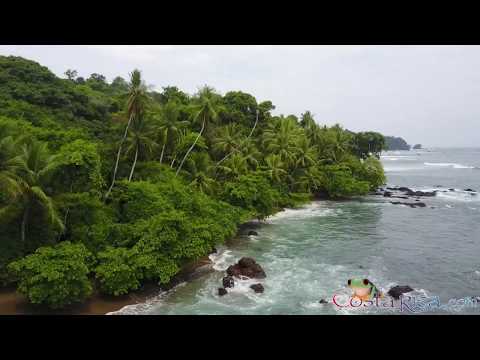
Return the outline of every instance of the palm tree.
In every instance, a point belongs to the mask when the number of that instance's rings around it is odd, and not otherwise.
[[[129,85],[129,89],[127,105],[127,111],[128,121],[122,138],[120,142],[113,174],[111,186],[109,188],[105,196],[106,199],[111,192],[115,183],[121,153],[123,145],[127,137],[131,123],[135,120],[140,122],[144,114],[148,98],[147,91],[147,87],[141,78],[141,72],[136,69],[130,74],[131,80]]]
[[[212,162],[207,152],[197,152],[192,154],[185,164],[185,167],[188,173],[188,177],[190,181],[190,185],[195,188],[207,194],[212,194],[215,181],[208,175],[211,171],[212,167]]]
[[[207,146],[204,138],[198,136],[198,134],[189,130],[185,129],[185,130],[180,131],[179,135],[176,140],[173,153],[172,160],[170,167],[173,168],[173,165],[177,158],[183,155],[183,157],[195,142],[197,149],[206,150]]]
[[[248,167],[245,156],[244,158],[241,154],[235,154],[229,158],[225,163],[226,164],[218,167],[228,178],[235,178],[245,174],[248,172]]]
[[[145,158],[152,153],[154,148],[158,144],[153,140],[154,132],[151,127],[149,122],[142,120],[144,121],[138,122],[134,122],[130,130],[131,135],[128,140],[127,138],[128,144],[126,151],[127,156],[134,154],[134,159],[128,180],[130,182],[133,176],[136,165],[139,155],[143,158]]]
[[[306,136],[301,136],[298,140],[296,144],[297,149],[296,152],[296,166],[298,167],[305,168],[316,164],[316,160],[317,154],[314,147],[310,146],[310,142]]]
[[[299,179],[296,183],[304,191],[313,192],[319,189],[321,185],[321,175],[317,167],[313,166],[305,169],[302,169],[300,174]]]
[[[265,158],[265,162],[266,164],[265,169],[269,178],[274,182],[276,183],[280,183],[283,176],[287,174],[287,172],[284,168],[284,164],[279,154],[271,154]]]
[[[208,87],[205,87],[199,91],[198,98],[198,102],[195,107],[196,112],[193,119],[193,122],[201,121],[202,123],[200,131],[197,137],[191,146],[186,153],[181,162],[176,172],[176,177],[182,168],[185,161],[195,146],[198,140],[208,126],[210,122],[215,122],[218,118],[218,106],[217,108],[218,103],[216,95],[212,89]]]
[[[268,153],[280,155],[281,159],[287,166],[295,162],[295,155],[297,150],[296,141],[300,134],[300,128],[291,120],[287,118],[280,118],[277,122],[272,124],[264,133],[264,144]]]
[[[162,148],[160,158],[160,163],[162,163],[166,147],[172,148],[175,140],[178,136],[180,130],[188,124],[188,121],[180,121],[180,116],[179,105],[173,101],[169,101],[162,107],[161,112],[161,116],[160,121],[157,127],[160,137],[160,143],[162,144]]]
[[[20,192],[20,188],[15,178],[15,175],[12,171],[11,162],[15,155],[18,143],[13,137],[9,135],[5,128],[0,128],[0,186],[8,196],[16,196]]]
[[[234,151],[238,150],[240,140],[239,139],[240,130],[237,124],[231,123],[219,128],[217,133],[216,140],[214,143],[213,148],[220,153],[226,153],[228,154]]]
[[[14,178],[19,189],[18,195],[5,207],[1,209],[1,213],[9,213],[17,211],[21,211],[22,215],[21,226],[21,241],[23,246],[25,246],[27,229],[30,221],[31,212],[34,206],[39,206],[44,212],[52,224],[56,226],[62,231],[64,230],[64,225],[55,208],[52,199],[46,194],[44,189],[47,184],[50,177],[57,164],[55,156],[51,156],[48,151],[45,143],[34,141],[30,141],[22,145],[20,154],[14,158],[9,162],[10,171],[16,174]]]
[[[249,141],[258,123],[259,115],[259,111],[257,108],[256,113],[256,120],[248,136],[241,142],[239,147],[235,148],[236,147],[232,147],[231,151],[220,160],[217,164],[217,166],[218,166],[235,152],[238,151],[242,151],[242,149]]]

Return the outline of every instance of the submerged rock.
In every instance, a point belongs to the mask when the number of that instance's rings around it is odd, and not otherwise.
[[[248,236],[250,236],[254,235],[255,236],[259,234],[255,231],[251,230],[248,232]]]
[[[222,279],[223,287],[226,288],[233,288],[234,286],[234,278],[231,276],[227,276]]]
[[[465,189],[464,191],[471,192],[477,192],[475,190],[468,188],[469,189]]]
[[[385,191],[383,195],[385,197],[391,197],[392,193],[391,191]]]
[[[219,296],[223,296],[227,294],[227,290],[224,288],[218,288],[218,294]]]
[[[418,207],[426,207],[426,204],[422,202],[409,203],[405,202],[396,201],[392,201],[389,203],[396,205],[404,205],[409,206],[413,208]]]
[[[328,301],[324,300],[326,299],[322,299],[318,302],[321,304],[328,304]]]
[[[398,286],[398,285],[393,287],[386,293],[395,299],[397,299],[398,300],[402,294],[410,292],[414,290],[414,289],[407,285],[408,286]]]
[[[227,268],[227,274],[230,276],[234,276],[238,278],[244,276],[250,278],[265,278],[266,274],[262,268],[254,259],[248,257],[244,257],[239,260],[237,264],[232,265]]]
[[[408,190],[410,191],[406,191],[406,194],[410,196],[435,196],[437,192],[436,190],[434,191],[428,192],[430,191],[414,191],[410,189]]]
[[[257,284],[253,284],[249,287],[255,291],[255,293],[262,293],[264,292],[264,288],[262,284],[258,283]]]

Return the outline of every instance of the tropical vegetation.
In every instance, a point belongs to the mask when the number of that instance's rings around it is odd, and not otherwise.
[[[58,308],[83,301],[96,293],[120,296],[151,282],[166,284],[188,263],[209,254],[215,246],[234,236],[240,224],[253,218],[264,219],[285,207],[295,207],[316,197],[345,198],[367,194],[386,181],[378,157],[385,146],[383,135],[374,132],[354,133],[339,126],[325,126],[309,110],[298,116],[274,115],[275,106],[269,101],[258,102],[254,96],[240,91],[232,91],[222,94],[207,85],[190,95],[171,85],[157,92],[148,86],[139,70],[133,70],[128,80],[118,77],[109,83],[101,74],[93,74],[87,79],[77,76],[76,70],[68,70],[62,79],[38,63],[18,57],[0,57],[0,281],[2,285],[13,285],[32,303]]]

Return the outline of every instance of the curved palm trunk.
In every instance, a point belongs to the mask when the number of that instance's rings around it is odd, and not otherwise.
[[[252,129],[250,133],[246,139],[245,140],[245,141],[249,139],[253,133],[257,125],[258,121],[258,117],[259,113],[257,109],[257,113],[256,120]],[[216,166],[220,165],[222,162],[232,155],[235,151],[240,151],[236,149],[235,150],[231,152],[228,154],[217,163]]]
[[[24,211],[21,226],[21,241],[23,249],[25,249],[26,237],[26,226],[28,221],[29,213],[29,209],[28,204]]]
[[[160,162],[160,164],[162,163],[164,155],[165,146],[166,144],[164,143],[162,147],[162,149],[159,162]]]
[[[128,181],[130,182],[133,176],[134,170],[137,162],[138,156],[138,145],[137,143],[135,154],[134,160],[129,177]]]
[[[105,196],[105,200],[109,196],[112,190],[116,180],[116,178],[119,162],[120,157],[123,144],[125,142],[128,132],[133,116],[133,113],[129,118],[122,140],[121,140],[117,154],[116,163],[115,165],[113,177],[111,185],[108,190]]]
[[[195,146],[198,140],[202,134],[204,130],[205,126],[205,116],[204,118],[200,132],[194,142],[185,155],[180,164],[176,172],[176,176],[177,176],[181,169],[186,159]]]

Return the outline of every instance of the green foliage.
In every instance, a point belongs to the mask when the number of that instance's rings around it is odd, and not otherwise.
[[[117,296],[128,293],[129,291],[138,289],[142,278],[142,274],[136,266],[135,261],[135,251],[130,249],[120,247],[116,248],[110,247],[104,251],[99,252],[97,256],[99,263],[95,270],[95,277],[99,284],[99,288],[103,293]]]
[[[63,242],[54,247],[42,247],[37,249],[34,254],[29,255],[24,258],[11,263],[8,268],[18,280],[18,291],[27,297],[32,304],[44,304],[52,308],[60,308],[73,303],[82,301],[92,294],[92,286],[88,277],[93,262],[91,253],[81,244],[72,244],[68,242]]]
[[[264,219],[268,216],[273,214],[278,208],[280,197],[280,193],[272,187],[265,177],[258,173],[240,176],[239,178],[232,182],[228,182],[224,185],[224,189],[222,197],[225,201],[231,204],[251,211],[254,215],[260,219]]]
[[[58,192],[83,192],[90,191],[98,196],[101,196],[101,191],[105,185],[101,172],[101,159],[98,153],[98,149],[96,144],[83,140],[76,140],[62,146],[59,152],[58,165],[56,169],[54,186]]]
[[[322,186],[331,198],[342,198],[367,194],[370,188],[369,183],[365,181],[358,180],[352,176],[352,172],[349,167],[342,165],[327,165],[322,168]]]
[[[307,111],[300,116],[273,116],[274,105],[269,101],[258,103],[254,96],[240,91],[230,91],[223,96],[207,85],[191,96],[172,86],[164,87],[162,92],[150,91],[138,70],[133,71],[128,82],[118,76],[109,84],[103,75],[95,73],[83,80],[73,69],[66,72],[67,79],[60,79],[38,63],[20,58],[0,56],[0,230],[0,283],[18,281],[19,289],[33,302],[58,307],[83,299],[92,292],[87,276],[91,270],[102,292],[117,296],[139,288],[146,280],[165,284],[188,262],[206,255],[216,246],[235,234],[239,224],[255,217],[263,219],[284,207],[296,207],[310,200],[313,194],[324,193],[333,198],[345,198],[364,194],[384,183],[385,177],[381,164],[376,158],[385,147],[383,135],[373,132],[353,133],[337,125],[330,127],[318,125],[312,113]],[[98,265],[90,265],[90,252],[98,258]],[[12,262],[10,274],[5,268]]]

